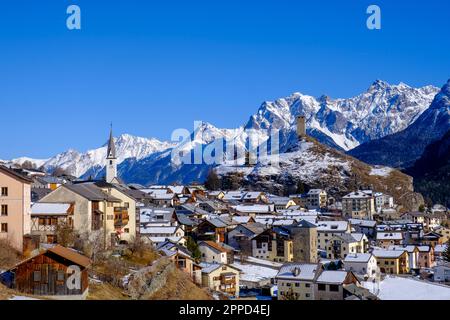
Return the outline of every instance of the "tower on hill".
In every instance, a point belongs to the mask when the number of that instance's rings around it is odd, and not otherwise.
[[[306,123],[305,116],[302,115],[297,117],[297,134],[299,139],[304,138],[306,135]]]

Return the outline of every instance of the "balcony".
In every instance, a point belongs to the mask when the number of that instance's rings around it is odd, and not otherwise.
[[[129,218],[128,209],[126,208],[115,207],[114,210],[114,226],[117,228],[123,227],[129,223]]]

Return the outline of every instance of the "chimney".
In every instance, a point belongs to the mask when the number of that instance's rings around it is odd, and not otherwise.
[[[297,134],[299,139],[306,136],[306,127],[305,116],[298,116],[297,119]]]

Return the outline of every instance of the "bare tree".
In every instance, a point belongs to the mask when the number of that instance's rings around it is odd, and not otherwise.
[[[56,231],[57,241],[61,246],[68,247],[74,246],[75,242],[77,238],[77,232],[66,222],[62,222],[57,225]]]

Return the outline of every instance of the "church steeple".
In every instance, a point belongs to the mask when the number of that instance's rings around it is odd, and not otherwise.
[[[112,124],[111,123],[110,135],[108,144],[106,160],[107,160],[106,169],[106,182],[110,183],[114,183],[114,180],[117,180],[117,160],[116,151],[113,134],[112,128]]]
[[[111,124],[109,141],[108,145],[107,154],[107,159],[116,159],[116,150],[113,135],[112,124]]]

